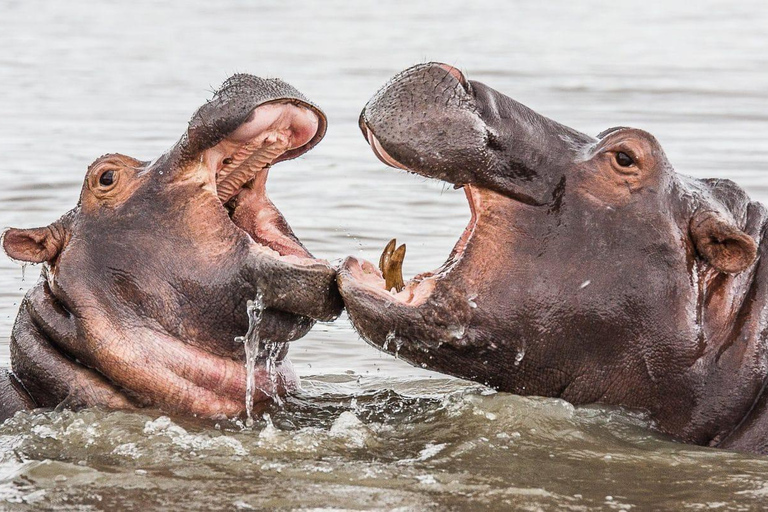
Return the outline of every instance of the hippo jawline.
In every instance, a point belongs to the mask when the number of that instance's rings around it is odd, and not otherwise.
[[[350,262],[348,269],[358,284],[381,297],[396,301],[404,306],[417,307],[425,303],[433,292],[438,281],[447,279],[462,259],[473,238],[486,197],[490,194],[496,196],[497,194],[476,185],[464,184],[466,185],[454,185],[454,188],[462,188],[467,198],[470,211],[470,219],[447,259],[441,266],[434,270],[421,273],[415,276],[400,287],[393,288],[388,286],[387,275],[394,273],[399,275],[402,282],[402,258],[398,263],[396,268],[385,268],[377,269],[368,263],[355,260]],[[374,153],[383,163],[393,167],[411,172],[412,170],[400,163],[387,153],[369,127],[365,126],[365,134]]]
[[[205,172],[215,177],[215,191],[236,226],[247,233],[255,242],[273,252],[272,256],[298,264],[313,264],[317,261],[293,234],[280,213],[266,196],[266,182],[271,164],[308,151],[318,137],[322,137],[323,123],[317,113],[303,105],[290,100],[282,100],[258,106],[253,110],[244,123],[212,147],[203,151],[199,158],[199,162]],[[235,214],[238,197],[245,190],[259,197],[254,201],[262,207],[243,219]]]

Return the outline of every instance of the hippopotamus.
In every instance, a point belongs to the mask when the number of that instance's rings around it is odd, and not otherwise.
[[[382,87],[363,109],[358,123],[373,152],[387,165],[464,188],[472,218],[446,261],[439,269],[402,281],[403,248],[390,244],[381,258],[381,268],[352,256],[344,261],[337,275],[339,288],[353,326],[368,343],[415,365],[471,380],[505,392],[561,398],[576,405],[597,403],[643,410],[657,430],[681,442],[768,454],[768,307],[768,267],[762,264],[768,245],[765,240],[766,208],[753,200],[736,184],[726,179],[696,179],[676,173],[655,136],[638,128],[614,127],[592,137],[547,118],[449,65],[428,62],[405,70]]]
[[[270,166],[303,154],[317,144],[327,131],[324,112],[284,81],[240,74],[232,76],[193,116],[184,135],[167,153],[149,162],[118,154],[102,155],[89,166],[77,206],[46,227],[30,229],[8,229],[1,244],[12,260],[43,264],[41,278],[24,297],[10,339],[12,373],[5,372],[0,385],[3,418],[20,409],[35,407],[100,407],[112,409],[156,408],[173,413],[208,417],[237,416],[245,409],[246,375],[244,346],[236,339],[249,329],[248,300],[259,300],[262,311],[257,334],[278,346],[271,375],[263,361],[256,367],[254,403],[295,388],[298,380],[286,355],[288,343],[305,335],[316,320],[330,320],[339,315],[342,305],[335,283],[335,272],[326,261],[315,259],[299,240],[265,191]]]

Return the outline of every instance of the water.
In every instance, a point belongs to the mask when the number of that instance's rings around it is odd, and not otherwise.
[[[156,157],[180,136],[189,117],[219,83],[236,70],[284,78],[324,108],[330,121],[327,138],[306,157],[276,166],[269,180],[270,195],[314,254],[331,260],[352,253],[375,262],[392,237],[409,246],[403,274],[407,277],[442,264],[470,216],[463,192],[384,167],[370,152],[355,123],[365,101],[395,72],[425,59],[446,61],[552,118],[594,135],[615,124],[635,126],[654,132],[678,170],[699,177],[728,177],[743,185],[754,198],[768,203],[768,136],[768,7],[761,1],[689,3],[679,0],[610,3],[594,1],[533,3],[508,1],[344,2],[241,3],[237,2],[41,2],[4,1],[0,14],[0,227],[46,225],[75,204],[87,165],[101,154],[118,151],[145,159]],[[290,357],[302,378],[302,391],[246,429],[244,425],[162,417],[159,413],[132,414],[92,411],[23,415],[0,428],[0,508],[73,510],[307,508],[454,510],[485,508],[603,510],[750,510],[764,508],[768,495],[767,459],[675,444],[652,433],[641,415],[604,407],[572,408],[562,401],[489,394],[484,388],[412,367],[361,342],[343,315],[335,324],[321,324],[291,348]],[[27,268],[25,281],[20,266],[0,256],[0,362],[8,363],[7,338],[22,295],[34,283],[40,267]]]
[[[247,420],[246,425],[253,426],[253,400],[256,383],[256,370],[257,364],[263,365],[272,388],[260,390],[275,401],[277,405],[282,405],[282,400],[278,393],[278,376],[275,370],[275,363],[280,351],[281,345],[260,336],[260,328],[264,310],[263,294],[259,290],[254,300],[247,302],[247,310],[249,321],[248,332],[235,340],[245,345],[246,365],[246,388],[245,403]]]

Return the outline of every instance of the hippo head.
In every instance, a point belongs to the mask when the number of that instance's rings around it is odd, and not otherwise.
[[[758,340],[766,326],[766,293],[759,285],[760,264],[755,262],[766,216],[765,209],[728,180],[697,180],[676,174],[657,140],[644,130],[612,128],[594,138],[556,123],[481,83],[470,81],[457,69],[443,64],[423,64],[394,76],[365,106],[359,124],[375,154],[387,164],[464,188],[472,217],[444,266],[402,283],[401,266],[404,250],[385,249],[379,269],[367,262],[349,257],[338,274],[339,288],[354,326],[369,343],[415,364],[520,394],[562,397],[576,404],[599,402],[649,410],[661,430],[695,442],[716,442],[746,415],[763,385],[768,359]]]
[[[38,405],[53,406],[65,399],[78,404],[120,407],[151,405],[174,411],[211,416],[236,414],[244,408],[245,387],[244,348],[235,338],[248,330],[247,301],[261,299],[264,309],[259,328],[261,337],[278,343],[303,337],[317,319],[330,320],[340,312],[341,304],[335,285],[335,273],[326,262],[314,259],[294,235],[286,221],[268,197],[264,188],[271,165],[301,155],[318,143],[326,131],[325,115],[291,86],[279,80],[236,74],[193,116],[185,135],[165,154],[151,163],[115,153],[98,158],[88,169],[78,205],[50,226],[34,229],[10,229],[4,233],[3,248],[12,259],[44,264],[41,281],[27,294],[12,333],[13,370]],[[281,365],[282,388],[295,384],[288,360]]]

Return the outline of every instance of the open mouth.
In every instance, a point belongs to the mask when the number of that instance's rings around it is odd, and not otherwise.
[[[233,222],[251,236],[253,240],[282,259],[288,259],[295,263],[313,263],[317,262],[295,236],[283,216],[267,196],[266,185],[269,170],[273,164],[301,155],[310,149],[323,137],[325,130],[325,118],[308,105],[293,100],[267,103],[253,110],[247,120],[213,147],[204,151],[200,162],[215,178],[216,193],[222,204],[226,207]]]
[[[424,303],[432,293],[438,281],[446,278],[454,267],[460,262],[475,231],[482,200],[482,195],[477,187],[468,184],[456,188],[463,188],[469,204],[471,216],[468,224],[453,248],[447,260],[435,270],[418,274],[408,281],[403,281],[402,266],[405,255],[405,245],[397,246],[396,240],[389,241],[381,256],[378,268],[368,262],[358,260],[352,263],[349,270],[358,282],[378,294],[386,296],[402,304],[415,307]],[[386,151],[368,126],[363,124],[364,132],[373,151],[383,163],[396,168],[410,171],[412,170],[400,163]]]

